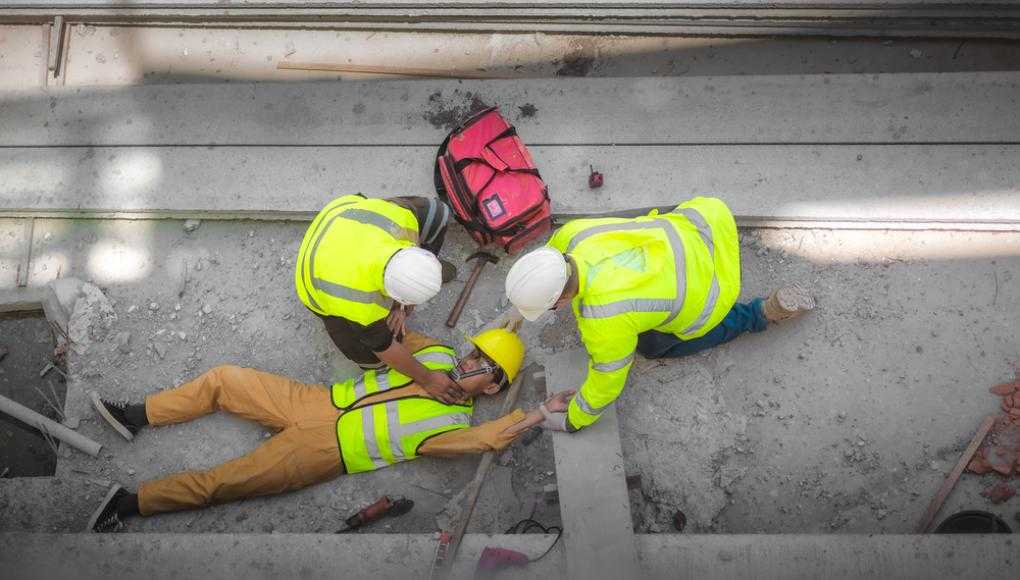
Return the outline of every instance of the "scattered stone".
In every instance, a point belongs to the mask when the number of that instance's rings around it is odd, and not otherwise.
[[[207,315],[211,314],[212,310],[213,310],[211,306],[212,305],[206,304],[202,307],[202,312],[206,315]]]
[[[911,57],[916,59],[922,57],[924,53],[920,50],[915,48],[916,49],[910,49],[909,53]]]
[[[183,341],[186,340],[187,336],[185,332],[181,331],[177,333],[178,338]]]
[[[126,471],[129,476],[133,476],[137,473],[136,472],[134,469],[130,468],[129,467]]]
[[[159,304],[155,302],[151,302],[149,305],[149,310],[154,312],[159,310]]]
[[[994,504],[1000,504],[1007,501],[1016,495],[1016,491],[1012,486],[1005,482],[1000,481],[982,491],[981,495],[986,498]]]
[[[137,305],[131,305],[127,310],[127,311],[129,314],[134,312],[138,309]]]
[[[184,222],[183,226],[183,230],[187,233],[191,233],[198,229],[201,224],[200,220],[193,219],[189,219]]]
[[[117,350],[125,354],[129,353],[131,351],[130,342],[132,335],[130,332],[124,331],[117,334],[116,339],[117,346]]]

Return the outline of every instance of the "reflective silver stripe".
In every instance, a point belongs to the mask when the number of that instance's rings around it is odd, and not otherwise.
[[[402,434],[400,430],[399,413],[397,401],[390,401],[385,404],[390,450],[395,459],[399,461],[405,458],[403,451],[400,444],[400,437]]]
[[[702,329],[715,309],[720,290],[717,276],[713,266],[713,274],[706,302],[699,316],[692,324],[682,331],[683,334],[690,334]],[[710,225],[701,213],[692,208],[678,208],[673,212],[683,214],[696,227],[703,242],[707,247],[714,266],[714,242],[713,233]]]
[[[377,392],[382,392],[391,389],[392,387],[389,377],[389,371],[384,372],[386,373],[377,372],[375,377],[377,388]]]
[[[354,302],[366,304],[375,304],[383,308],[388,309],[392,308],[392,300],[388,298],[380,292],[359,290],[332,282],[317,278],[312,278],[312,283],[314,288],[331,296]]]
[[[408,241],[417,242],[418,234],[413,230],[402,227],[389,218],[383,215],[372,211],[359,208],[352,208],[341,211],[339,216],[349,219],[381,228],[395,238]]]
[[[359,400],[367,395],[367,390],[364,378],[366,377],[363,375],[356,380],[355,381],[353,386],[354,398],[355,400]]]
[[[437,200],[431,197],[428,201],[428,213],[424,225],[420,225],[420,231],[422,236],[426,236],[425,243],[431,242],[435,235],[430,229],[435,216],[436,206]]]
[[[328,220],[324,226],[320,224],[319,230],[315,235],[315,240],[309,253],[308,254],[304,263],[308,268],[308,277],[312,281],[313,289],[315,289],[315,283],[314,264],[318,246],[327,231],[339,214],[336,214]],[[323,310],[315,300],[313,294],[306,286],[305,293],[314,308],[319,310]],[[353,201],[343,202],[330,209],[330,212],[356,202],[352,200]],[[304,278],[302,275],[302,284],[304,284]]]
[[[600,415],[601,413],[609,404],[599,407],[595,407],[588,403],[582,394],[582,390],[578,390],[574,397],[574,401],[578,404],[579,408],[585,413],[589,415],[596,416]]]
[[[455,425],[466,425],[470,423],[470,418],[466,414],[457,412],[445,414],[408,423],[401,423],[399,419],[398,401],[394,400],[385,403],[390,449],[396,461],[407,459],[401,444],[401,438],[424,432]],[[378,457],[378,444],[372,443],[375,450]]]
[[[597,371],[607,373],[615,371],[624,368],[632,362],[635,354],[633,352],[625,357],[612,361],[604,363],[593,363],[592,368]]]
[[[605,318],[629,312],[668,312],[673,305],[673,300],[665,299],[629,299],[600,305],[591,305],[581,302],[580,311],[583,318]]]
[[[455,366],[457,361],[454,355],[444,352],[432,351],[413,355],[415,359],[422,363],[429,362],[440,364]]]
[[[375,405],[361,409],[363,428],[363,437],[365,442],[366,454],[375,468],[381,468],[386,466],[387,464],[381,457],[377,441],[377,435],[375,431],[374,416],[374,411]]]
[[[677,282],[675,299],[637,299],[625,300],[603,305],[593,305],[581,303],[580,308],[582,317],[593,318],[603,318],[627,312],[669,312],[668,316],[662,325],[670,323],[681,312],[685,300],[686,284],[686,273],[684,247],[683,243],[672,224],[663,218],[642,222],[630,222],[615,224],[605,224],[589,228],[580,232],[568,243],[567,252],[571,251],[582,241],[594,235],[606,232],[656,228],[661,229],[667,236],[674,258],[674,263]]]

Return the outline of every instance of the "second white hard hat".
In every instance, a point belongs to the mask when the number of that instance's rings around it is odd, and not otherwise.
[[[528,321],[533,321],[554,305],[561,295],[569,278],[569,270],[565,257],[557,250],[547,245],[525,254],[513,265],[508,273],[505,284],[507,297]]]
[[[436,256],[430,252],[418,247],[409,247],[396,252],[390,259],[384,270],[384,286],[386,294],[402,305],[417,305],[428,301],[439,292],[442,281],[442,267]]]

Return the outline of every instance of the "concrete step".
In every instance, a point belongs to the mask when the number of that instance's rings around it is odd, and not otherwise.
[[[73,534],[4,534],[0,535],[0,567],[9,577],[29,580],[72,577],[82,580],[192,578],[247,578],[252,580],[288,578],[369,578],[380,580],[426,577],[435,549],[434,535],[366,534],[338,535],[289,534],[123,534],[101,535]],[[662,535],[636,535],[645,578],[686,578],[725,579],[740,578],[806,580],[824,578],[832,580],[961,578],[1014,579],[1019,551],[1012,535]],[[473,534],[466,536],[452,577],[469,579],[481,550],[486,546],[501,546],[537,556],[550,544],[552,535],[486,536]],[[513,573],[514,578],[562,578],[563,562],[560,544],[547,557]]]
[[[531,148],[550,190],[554,213],[561,215],[605,213],[635,208],[669,206],[694,195],[721,195],[740,219],[876,222],[929,222],[986,227],[1013,227],[1020,219],[1020,145],[881,145],[675,146],[538,146]],[[160,216],[192,216],[309,217],[337,194],[362,192],[370,196],[433,195],[433,146],[395,147],[140,147],[0,148],[4,180],[0,181],[0,215],[102,215],[108,212]],[[586,179],[590,164],[606,175],[605,187],[590,191]]]
[[[1017,114],[1020,72],[916,74],[493,80],[477,81],[402,81],[187,85],[146,85],[128,88],[77,88],[0,92],[0,146],[14,146],[159,145],[418,145],[434,147],[472,108],[499,104],[530,145],[583,145],[745,143],[1020,143],[1020,118]]]

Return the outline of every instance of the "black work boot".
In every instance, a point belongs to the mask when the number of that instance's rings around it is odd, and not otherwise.
[[[442,267],[442,283],[445,284],[455,279],[457,274],[457,270],[456,266],[452,263],[443,259],[439,259]]]
[[[144,424],[139,425],[137,421],[132,421],[131,415],[138,415],[138,411],[130,407],[135,407],[122,402],[117,402],[101,399],[97,392],[91,391],[89,395],[93,405],[102,418],[106,420],[116,431],[130,442],[134,436]]]
[[[110,533],[120,531],[124,526],[117,509],[119,500],[129,495],[127,491],[120,485],[114,484],[110,489],[101,503],[93,513],[85,530],[86,533]]]

